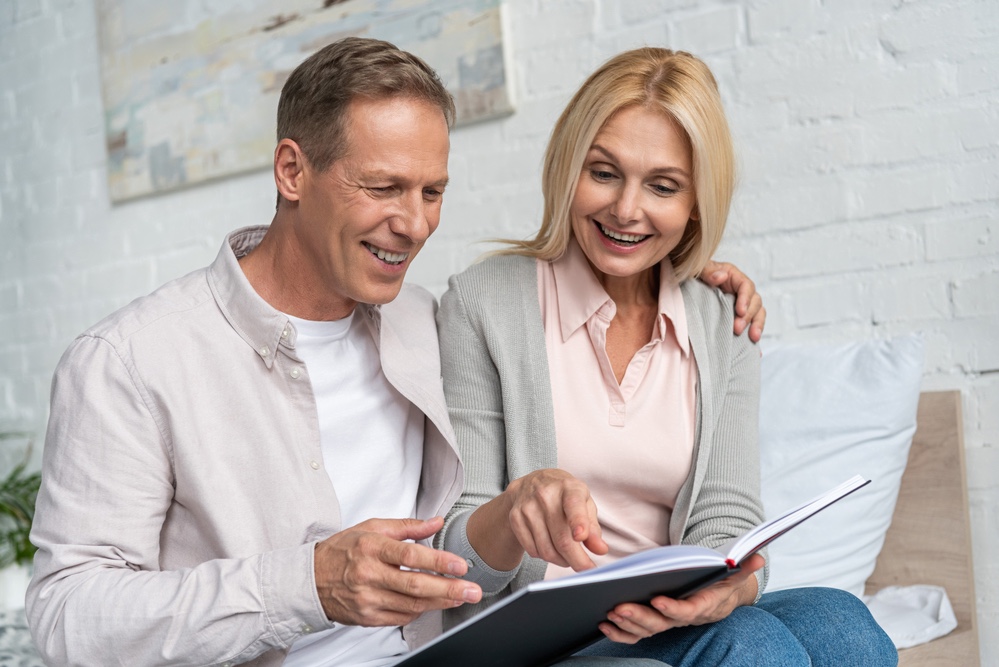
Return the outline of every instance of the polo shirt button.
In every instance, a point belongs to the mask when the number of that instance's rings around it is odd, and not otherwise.
[[[314,460],[310,462],[310,465],[312,469],[317,470],[320,468],[320,464],[316,461]]]

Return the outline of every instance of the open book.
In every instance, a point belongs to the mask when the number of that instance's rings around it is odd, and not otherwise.
[[[659,594],[681,599],[740,570],[739,564],[778,537],[821,510],[869,483],[866,479],[856,476],[812,500],[765,522],[715,549],[688,545],[666,546],[640,552],[606,565],[553,580],[538,581],[522,589],[394,663],[394,667],[438,667],[442,665],[460,665],[464,667],[544,667],[572,654],[604,636],[597,627],[617,604],[628,602],[646,603]]]

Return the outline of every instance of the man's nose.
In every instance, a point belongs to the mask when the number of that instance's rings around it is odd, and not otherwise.
[[[417,244],[422,243],[427,239],[433,230],[429,216],[428,204],[425,200],[421,190],[414,193],[408,193],[401,198],[399,211],[393,219],[392,230],[398,234]]]

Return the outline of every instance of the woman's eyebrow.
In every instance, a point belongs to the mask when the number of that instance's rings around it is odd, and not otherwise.
[[[679,167],[670,165],[666,165],[649,170],[655,173],[673,173],[681,175],[687,179],[691,178],[690,174],[685,170]],[[600,153],[612,162],[619,162],[613,153],[608,149],[596,143],[590,146],[590,151],[596,151]]]

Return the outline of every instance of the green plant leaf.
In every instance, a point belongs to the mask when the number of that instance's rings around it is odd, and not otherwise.
[[[26,473],[27,455],[24,460],[13,468],[0,483],[0,568],[15,564],[29,564],[33,558],[36,549],[29,539],[34,512],[35,502],[40,485],[41,477],[40,472]],[[6,436],[11,434],[0,434]]]

